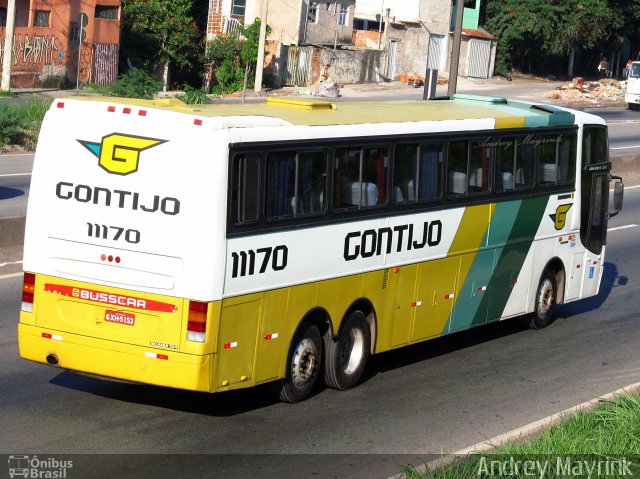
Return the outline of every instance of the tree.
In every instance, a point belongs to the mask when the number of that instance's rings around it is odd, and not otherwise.
[[[162,78],[163,90],[167,90],[169,79],[169,68],[172,62],[184,68],[193,66],[201,41],[201,36],[196,23],[191,15],[193,0],[123,0],[123,29],[138,36],[134,43],[152,52],[152,59],[150,63],[162,66],[163,72]]]
[[[245,27],[241,30],[240,35],[234,34],[219,35],[207,45],[205,60],[210,65],[221,92],[226,93],[237,91],[243,88],[245,76],[247,81],[246,86],[252,89],[255,78],[255,68],[258,55],[260,22],[258,18],[254,23]],[[272,29],[267,26],[267,36]]]
[[[488,0],[486,11],[487,20],[485,24],[486,28],[499,38],[496,65],[497,74],[505,74],[507,63],[518,63],[521,69],[531,73],[536,65],[548,71],[549,65],[555,63],[561,58],[567,58],[567,74],[572,77],[575,53],[583,51],[591,51],[595,48],[604,49],[608,46],[613,46],[618,49],[622,38],[636,35],[637,23],[640,18],[640,0]],[[592,67],[594,52],[582,67],[587,71]]]

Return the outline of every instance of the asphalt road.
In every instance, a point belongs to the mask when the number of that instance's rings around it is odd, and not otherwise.
[[[24,153],[22,154],[12,154],[0,155],[0,217],[21,216],[25,216],[30,184],[34,153]]]
[[[638,243],[640,216],[640,188],[627,189],[624,212],[611,220],[605,271],[601,291],[597,297],[560,307],[558,321],[542,331],[524,330],[516,320],[506,321],[373,357],[363,384],[350,391],[321,390],[315,397],[296,405],[273,403],[262,388],[211,395],[108,382],[75,376],[57,369],[19,359],[16,340],[21,277],[0,278],[0,454],[37,454],[40,458],[70,454],[157,454],[153,456],[73,456],[81,477],[174,477],[178,474],[213,477],[310,478],[382,478],[399,472],[399,463],[421,463],[441,453],[449,453],[640,380],[640,338],[638,298],[640,294],[640,249]]]

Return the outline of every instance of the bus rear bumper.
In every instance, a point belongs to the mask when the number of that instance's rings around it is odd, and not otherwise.
[[[625,96],[625,103],[630,104],[640,104],[640,94],[626,93]]]
[[[59,332],[19,323],[18,328],[18,338],[20,357],[45,364],[54,364],[58,367],[82,373],[120,380],[195,391],[210,392],[213,355],[192,355],[172,351],[113,342],[64,332]]]

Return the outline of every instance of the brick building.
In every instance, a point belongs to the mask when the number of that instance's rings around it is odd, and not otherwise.
[[[58,86],[61,82],[75,84],[80,61],[80,74],[79,79],[81,83],[96,83],[103,86],[113,83],[117,78],[121,4],[120,0],[16,0],[16,9],[11,76],[11,85],[15,87],[29,87]],[[7,15],[7,0],[0,0],[0,42],[4,50],[5,30]],[[80,13],[86,14],[87,23],[84,28],[82,45],[80,49]]]

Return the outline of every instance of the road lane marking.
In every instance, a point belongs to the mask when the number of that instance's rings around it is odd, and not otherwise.
[[[13,157],[20,156],[33,156],[36,154],[32,152],[30,153],[9,153],[1,154],[0,156],[0,160],[9,160]]]
[[[639,226],[636,224],[628,224],[630,225],[626,225],[617,227],[609,228],[607,231],[609,232],[619,230],[627,229],[637,227]]]
[[[21,264],[24,262],[21,260],[13,262],[0,263],[0,267],[1,267],[12,265]]]
[[[29,176],[32,174],[30,173],[15,173],[11,174],[0,174],[0,177],[8,177],[25,176]]]
[[[611,150],[617,150],[632,149],[636,149],[640,148],[640,145],[636,145],[637,146],[614,147],[610,147]]]
[[[20,273],[13,273],[4,275],[0,275],[0,280],[13,278],[21,276],[23,276],[23,272],[18,272]]]

